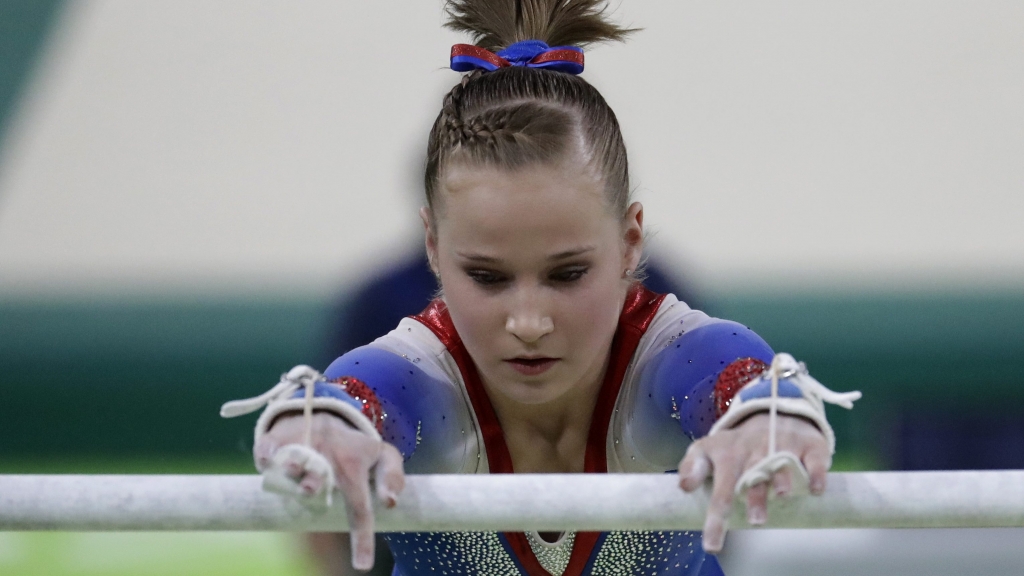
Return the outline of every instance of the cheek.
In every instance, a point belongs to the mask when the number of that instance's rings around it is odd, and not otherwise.
[[[454,325],[471,353],[486,348],[492,347],[491,341],[502,334],[506,320],[500,306],[496,306],[493,298],[480,291],[473,281],[464,275],[451,274],[444,281],[444,297]]]
[[[609,347],[618,323],[624,294],[618,282],[613,279],[603,279],[563,299],[561,322],[579,352],[589,356],[604,354]]]

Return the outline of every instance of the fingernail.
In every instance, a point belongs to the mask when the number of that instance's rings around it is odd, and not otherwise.
[[[721,551],[722,546],[722,542],[716,542],[712,539],[705,536],[702,540],[702,544],[704,549],[706,553],[716,554]]]
[[[752,525],[762,525],[766,523],[767,517],[766,510],[759,508],[754,508],[748,511],[748,523]]]
[[[819,494],[823,492],[824,488],[824,480],[819,478],[815,478],[817,479],[812,480],[810,487],[811,491],[815,494]]]
[[[357,555],[353,557],[353,568],[360,571],[367,571],[371,569],[373,565],[373,558],[362,555]]]

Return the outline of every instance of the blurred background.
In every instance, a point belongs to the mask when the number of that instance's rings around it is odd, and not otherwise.
[[[0,472],[249,472],[253,418],[224,421],[216,415],[221,402],[262,392],[293,364],[326,362],[424,304],[430,280],[419,264],[420,157],[442,96],[459,77],[446,68],[450,45],[467,39],[442,30],[442,0],[282,2],[0,0]],[[854,3],[625,0],[613,3],[618,20],[644,29],[625,44],[588,50],[586,78],[600,89],[619,116],[629,149],[637,198],[645,204],[652,257],[666,282],[712,314],[745,322],[779,349],[806,361],[814,375],[833,389],[865,392],[854,412],[831,411],[839,439],[837,466],[842,469],[949,469],[1024,468],[1024,60],[1024,4],[1015,1],[869,0]],[[755,573],[901,574],[1021,573],[1020,531],[762,531],[735,535],[726,560],[731,576]],[[0,534],[0,572],[7,574],[307,574],[312,568],[298,540],[275,534]]]

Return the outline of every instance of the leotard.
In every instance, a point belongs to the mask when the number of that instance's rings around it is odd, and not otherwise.
[[[712,318],[669,295],[656,294],[638,284],[629,292],[613,341],[610,360],[592,419],[585,456],[585,472],[669,472],[675,469],[690,442],[706,434],[737,386],[736,375],[758,371],[773,358],[772,349],[750,329],[734,322]],[[383,416],[377,420],[384,438],[403,453],[406,473],[514,473],[502,430],[474,365],[442,301],[437,299],[420,314],[402,320],[396,329],[368,345],[350,351],[333,362],[324,373],[327,380],[359,384],[368,403]],[[395,533],[385,535],[396,561],[394,576],[485,574],[497,576],[664,575],[721,575],[716,559],[702,551],[699,532],[614,531],[603,533],[581,532],[563,534],[558,542],[547,543],[536,534],[483,532]]]

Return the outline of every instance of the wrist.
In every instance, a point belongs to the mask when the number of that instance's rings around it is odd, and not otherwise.
[[[825,434],[817,422],[810,418],[798,414],[778,413],[778,417],[781,419],[798,420],[808,423],[821,433]],[[768,419],[770,411],[767,409],[761,411],[753,412],[740,419],[734,424],[728,427],[729,429],[733,429],[737,428],[750,420],[763,416]]]
[[[265,433],[270,431],[278,422],[297,417],[303,417],[304,413],[301,409],[283,411],[277,414],[269,421]],[[324,414],[328,415],[340,421],[349,428],[359,429],[354,423],[343,415],[335,411],[328,409],[318,408],[312,410],[312,415]]]
[[[729,429],[750,417],[774,409],[777,413],[807,419],[826,437],[830,455],[835,449],[835,435],[826,418],[824,403],[827,402],[851,409],[854,401],[860,398],[860,392],[837,393],[828,389],[809,375],[805,365],[796,361],[790,354],[781,353],[776,355],[768,369],[749,379],[732,398],[725,413],[712,426],[709,435]]]

